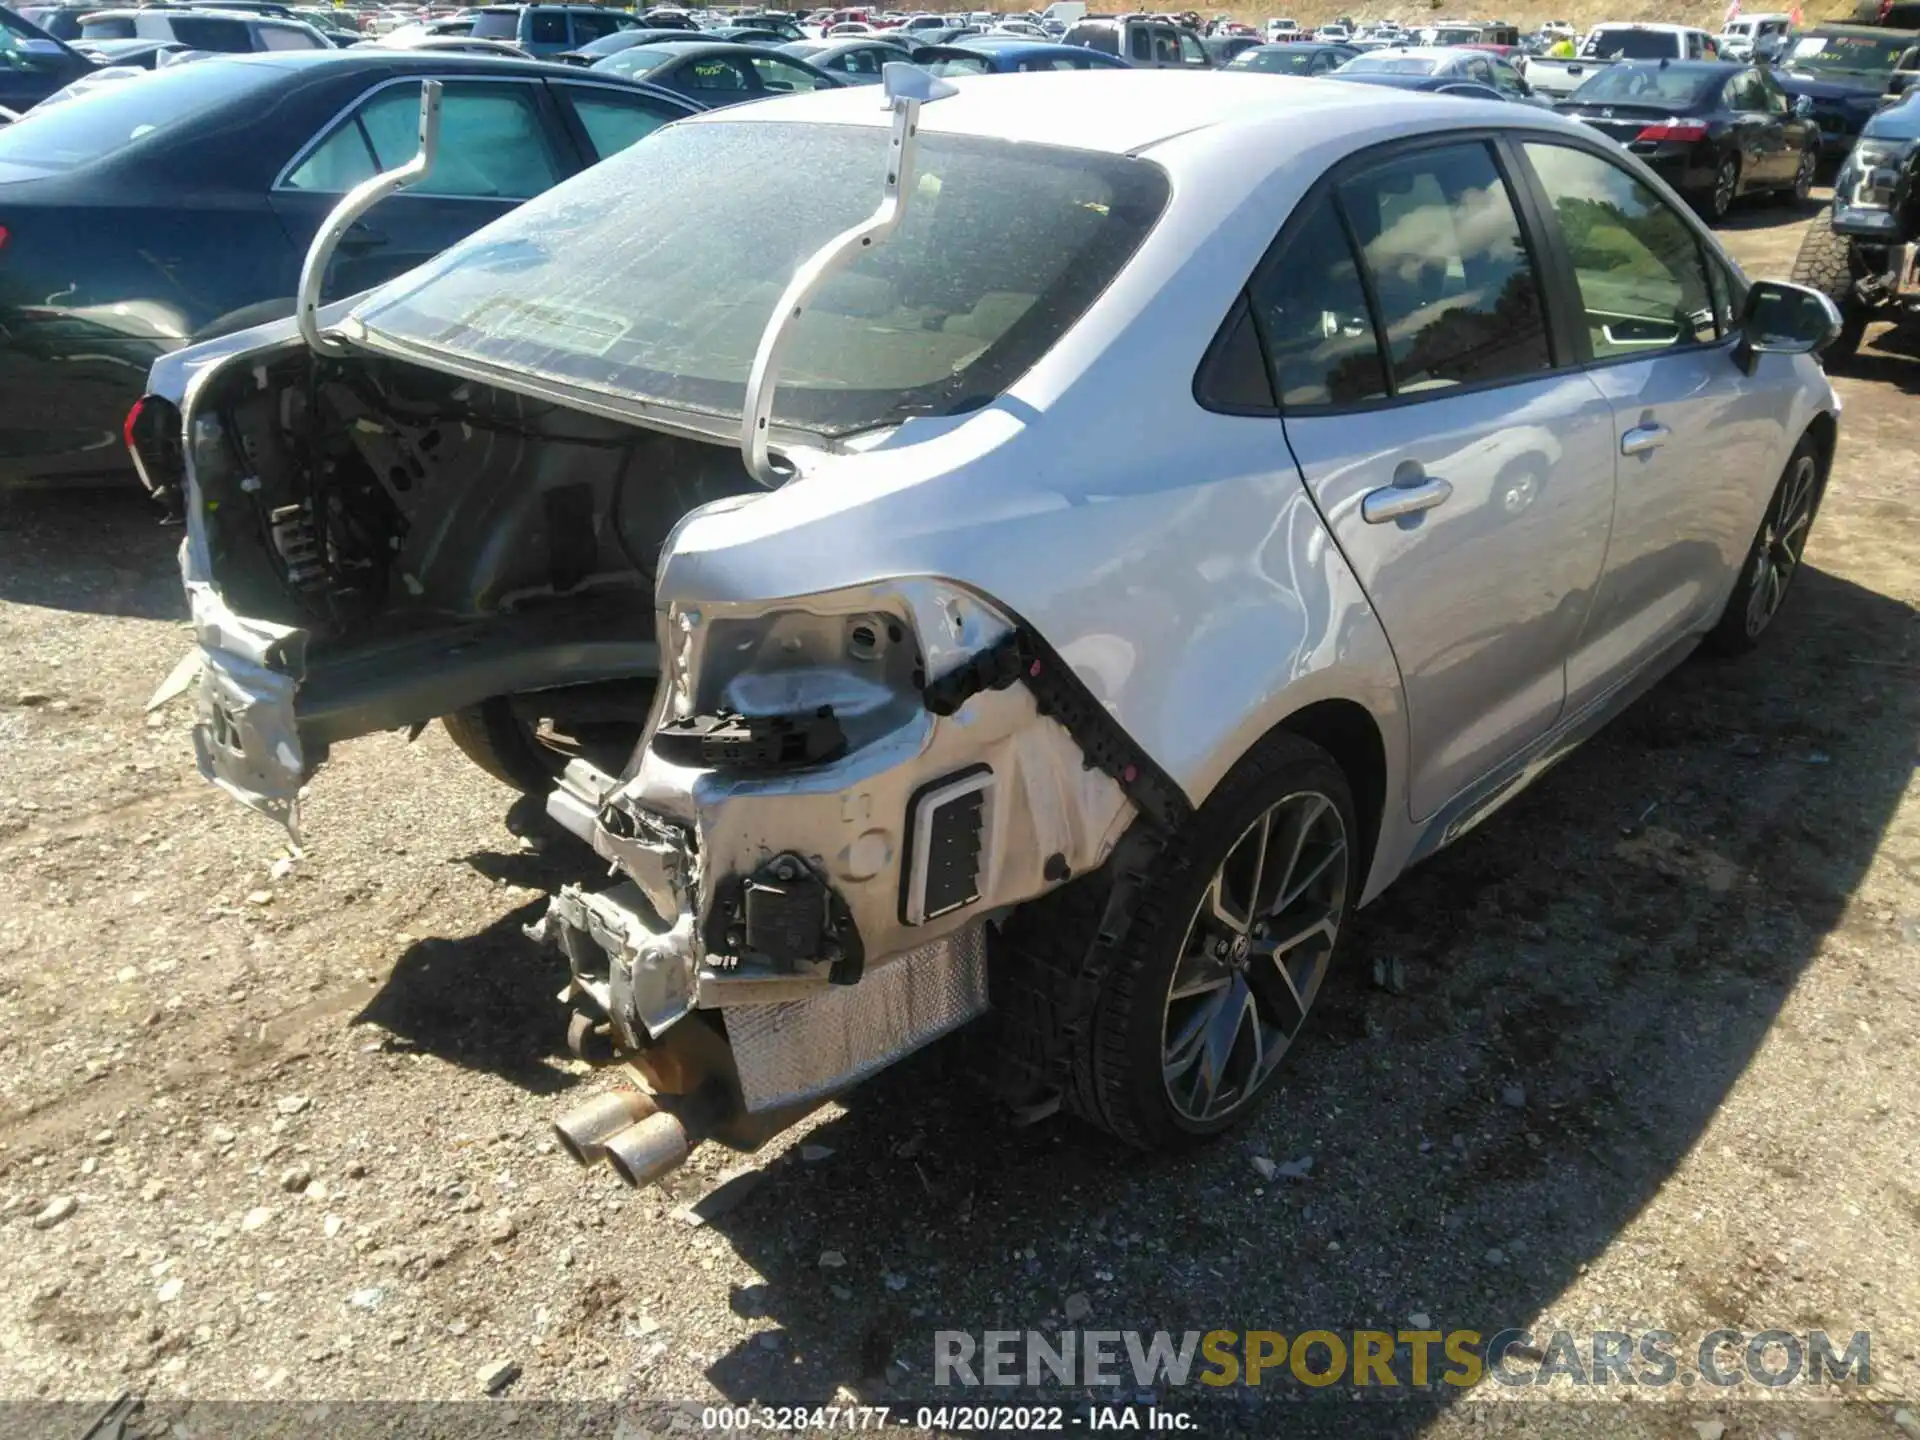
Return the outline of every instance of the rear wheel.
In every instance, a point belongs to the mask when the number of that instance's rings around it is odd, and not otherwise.
[[[1094,1013],[1079,1037],[1067,1102],[1077,1113],[1131,1144],[1147,1148],[1175,1148],[1217,1133],[1245,1117],[1263,1099],[1329,972],[1340,933],[1361,881],[1354,802],[1343,772],[1323,750],[1299,737],[1276,732],[1241,762],[1164,850],[1163,868],[1141,895],[1112,972],[1101,977]]]
[[[1712,186],[1698,197],[1697,204],[1703,215],[1711,222],[1720,222],[1728,214],[1738,193],[1739,177],[1739,162],[1735,155],[1730,154],[1722,157],[1716,168]]]
[[[1712,650],[1729,656],[1753,650],[1780,610],[1798,570],[1823,491],[1819,451],[1811,436],[1804,437],[1790,459],[1772,497],[1723,614],[1706,641]]]
[[[1815,181],[1818,162],[1818,153],[1816,148],[1807,148],[1802,151],[1791,188],[1783,193],[1784,198],[1797,207],[1806,204],[1810,198]]]
[[[1792,282],[1820,291],[1833,301],[1842,318],[1842,330],[1821,356],[1829,369],[1844,365],[1854,357],[1863,339],[1870,309],[1858,298],[1855,287],[1854,243],[1831,228],[1831,210],[1823,210],[1812,222],[1803,239],[1791,271]]]

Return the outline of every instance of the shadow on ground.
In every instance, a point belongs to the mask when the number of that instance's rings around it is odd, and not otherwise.
[[[175,557],[184,529],[161,525],[159,509],[131,478],[123,485],[65,489],[0,489],[0,601],[66,611],[159,620],[185,620],[188,614]]]
[[[847,1386],[869,1403],[1087,1400],[1088,1391],[935,1392],[930,1376],[934,1331],[1060,1325],[1070,1294],[1088,1303],[1077,1328],[1196,1330],[1404,1328],[1411,1313],[1489,1334],[1543,1309],[1644,1205],[1697,1141],[1825,935],[1839,927],[1912,772],[1920,705],[1899,673],[1855,665],[1860,653],[1899,658],[1913,619],[1910,607],[1811,569],[1765,647],[1741,662],[1692,661],[1506,812],[1404,879],[1351,926],[1341,968],[1279,1091],[1247,1129],[1179,1159],[1140,1156],[1065,1118],[1018,1130],[987,1106],[965,1075],[964,1046],[945,1044],[852,1095],[848,1112],[809,1137],[836,1152],[820,1164],[783,1156],[754,1196],[717,1225],[767,1282],[735,1299],[779,1338],[739,1345],[709,1367],[714,1386],[736,1402],[822,1401]],[[1191,1388],[1173,1402],[1206,1418],[1206,1432],[1273,1433],[1272,1391]],[[1429,1403],[1372,1408],[1368,1433],[1412,1432],[1432,1416]],[[1309,1180],[1261,1186],[1249,1158],[1314,1159]],[[1399,961],[1396,991],[1369,983],[1374,959]],[[1304,1406],[1340,1430],[1351,1406]],[[1701,1276],[1704,1310],[1731,1303]],[[844,1268],[821,1269],[822,1250],[844,1255]],[[1290,1434],[1307,1415],[1286,1406]]]

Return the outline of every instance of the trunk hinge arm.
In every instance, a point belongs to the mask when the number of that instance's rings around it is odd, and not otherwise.
[[[429,78],[422,81],[419,120],[419,147],[413,157],[398,167],[379,173],[351,188],[327,217],[308,248],[301,270],[295,301],[295,319],[301,337],[312,350],[323,355],[342,355],[350,348],[340,340],[322,333],[317,318],[325,272],[337,245],[366,212],[384,198],[425,176],[431,166],[438,146],[442,92],[442,81]]]
[[[882,89],[893,114],[882,201],[866,220],[834,237],[800,265],[785,290],[759,340],[744,395],[741,449],[750,475],[768,489],[776,488],[787,477],[774,467],[770,453],[768,431],[781,358],[795,322],[825,283],[853,256],[890,235],[903,220],[914,175],[919,112],[922,104],[957,93],[955,87],[906,62],[884,65]]]

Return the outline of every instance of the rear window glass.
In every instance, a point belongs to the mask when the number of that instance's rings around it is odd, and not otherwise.
[[[757,342],[796,266],[828,240],[868,216],[878,201],[888,134],[882,127],[776,124],[736,121],[669,127],[492,224],[369,299],[357,312],[371,330],[395,340],[606,394],[737,416]],[[1163,210],[1169,189],[1163,171],[1144,159],[936,133],[922,136],[912,200],[900,228],[830,280],[795,326],[774,409],[784,424],[842,434],[923,414],[954,414],[986,404],[1050,348],[1120,270]]]
[[[1064,43],[1082,46],[1115,56],[1119,54],[1118,32],[1116,27],[1104,24],[1083,24],[1074,26],[1065,33]]]
[[[1578,87],[1576,98],[1584,103],[1590,101],[1641,102],[1658,106],[1689,105],[1698,101],[1721,80],[1721,72],[1630,64],[1599,70]]]
[[[1428,75],[1435,72],[1439,62],[1433,58],[1416,56],[1367,55],[1363,54],[1346,63],[1342,68],[1349,73],[1373,73],[1419,75]]]
[[[1682,54],[1677,36],[1673,33],[1635,30],[1598,31],[1588,39],[1581,53],[1588,58],[1648,59],[1675,58]]]
[[[223,53],[247,53],[254,49],[252,35],[246,22],[214,17],[176,15],[168,18],[175,38],[190,48]]]
[[[517,37],[520,17],[519,11],[481,11],[475,18],[470,34],[476,38],[511,40]]]
[[[136,26],[134,17],[128,16],[101,17],[82,20],[80,37],[87,40],[130,39],[136,37]]]
[[[267,90],[285,74],[267,66],[248,62],[212,59],[162,70],[129,83],[106,86],[88,95],[84,103],[72,103],[35,110],[28,119],[0,128],[0,163],[60,172],[97,160],[135,141],[183,125],[237,97]]]
[[[1318,52],[1304,47],[1263,47],[1244,51],[1229,62],[1226,68],[1285,74],[1307,74]]]

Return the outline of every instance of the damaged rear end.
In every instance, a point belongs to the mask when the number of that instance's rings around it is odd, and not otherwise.
[[[819,591],[781,579],[701,594],[665,583],[682,525],[727,516],[751,532],[771,488],[832,485],[836,469],[913,416],[964,415],[1022,371],[1099,292],[1158,213],[1165,182],[1112,161],[1093,203],[1080,170],[1032,171],[1067,228],[1033,279],[964,284],[941,259],[939,233],[911,235],[940,284],[841,268],[856,255],[874,263],[911,207],[1008,180],[977,144],[950,140],[937,175],[915,174],[915,115],[941,86],[913,71],[889,79],[889,127],[796,130],[817,169],[866,176],[873,214],[842,214],[847,183],[809,186],[830,198],[800,221],[772,285],[735,273],[730,288],[609,308],[552,276],[560,241],[594,238],[578,194],[601,170],[540,200],[540,224],[503,222],[351,310],[319,311],[308,293],[296,320],[169,358],[130,430],[150,485],[183,487],[189,527],[182,563],[203,660],[196,745],[205,776],[298,834],[300,793],[335,742],[442,718],[470,756],[525,789],[605,864],[598,878],[562,888],[530,935],[565,959],[570,1044],[586,1058],[625,1064],[636,1081],[559,1119],[568,1152],[640,1184],[668,1171],[705,1137],[750,1149],[820,1102],[987,1009],[987,928],[1017,906],[1103,864],[1141,809],[1166,817],[1186,802],[1040,637],[987,595],[942,574],[901,574]],[[664,130],[649,146],[685,145],[709,166],[728,145],[724,126]],[[852,501],[812,543],[859,545],[859,506]],[[310,256],[352,220],[350,195]]]

